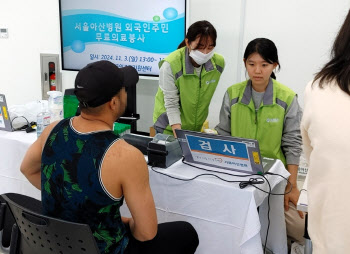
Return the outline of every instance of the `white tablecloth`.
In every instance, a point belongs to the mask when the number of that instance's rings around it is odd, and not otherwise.
[[[211,176],[202,176],[192,181],[186,182],[173,179],[155,172],[150,167],[150,183],[156,205],[159,222],[182,220],[190,222],[196,229],[199,235],[200,243],[196,253],[200,254],[213,253],[223,254],[230,253],[239,253],[256,254],[263,253],[262,249],[267,227],[267,195],[253,187],[248,187],[240,190],[238,183],[228,183]],[[14,132],[8,132],[0,131],[0,193],[13,192],[24,194],[40,199],[40,191],[33,187],[20,172],[19,167],[27,149],[36,139],[36,133]],[[267,247],[275,253],[287,254],[287,249],[283,205],[283,196],[270,196],[270,226]],[[154,168],[154,170],[173,176],[181,178],[190,178],[200,174],[208,172],[188,166],[179,161],[167,169]],[[283,193],[286,183],[281,177],[268,175],[273,193]],[[287,178],[289,174],[278,160],[270,170],[270,172],[281,174]],[[218,174],[228,180],[242,180],[242,178]],[[269,191],[266,183],[258,186],[266,191]],[[256,211],[258,206],[260,212]]]
[[[11,192],[18,193],[30,196],[39,199],[41,199],[40,191],[30,184],[25,177],[21,174],[20,170],[20,166],[24,156],[26,152],[29,147],[36,139],[36,132],[28,133],[23,131],[12,132],[0,131],[0,194],[5,193]]]
[[[179,161],[167,169],[155,168],[150,170],[150,182],[156,205],[159,223],[164,222],[182,220],[190,222],[195,228],[199,235],[200,243],[196,253],[200,254],[225,253],[237,253],[256,254],[263,253],[262,244],[265,240],[267,225],[267,194],[250,186],[241,190],[237,183],[229,183],[211,176],[203,176],[191,181],[180,181],[158,173],[153,170],[175,177],[186,179],[208,172],[188,166]],[[283,203],[283,196],[270,196],[270,226],[267,247],[275,253],[287,253],[286,233]],[[284,193],[286,183],[281,177],[268,175],[267,177],[271,185],[273,193]],[[281,161],[277,161],[269,171],[288,177],[289,175]],[[227,180],[243,180],[243,178],[214,173]],[[268,192],[268,186],[266,182],[258,187]],[[122,211],[125,215],[129,215],[125,206]],[[260,215],[256,209],[259,205]],[[235,173],[229,171],[223,172]]]

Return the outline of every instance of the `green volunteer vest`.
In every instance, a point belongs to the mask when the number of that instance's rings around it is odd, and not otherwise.
[[[202,126],[208,115],[209,105],[218,83],[224,68],[224,58],[220,55],[215,53],[213,57],[207,62],[203,66],[200,77],[198,77],[192,64],[189,57],[187,47],[183,47],[175,51],[159,63],[159,67],[161,67],[164,61],[169,62],[175,79],[175,84],[179,92],[180,102],[180,109],[182,129],[197,131],[200,131]],[[161,89],[159,87],[155,99],[155,103],[153,115],[154,128],[159,132],[162,132],[166,134],[173,134],[168,118],[164,104],[164,95]]]
[[[238,137],[249,138],[258,140],[262,156],[265,157],[280,159],[286,166],[286,160],[281,147],[281,141],[283,132],[285,115],[296,94],[289,88],[281,84],[272,78],[267,87],[261,104],[258,110],[256,112],[252,96],[252,88],[251,81],[246,81],[233,85],[227,89],[231,103],[231,135]]]

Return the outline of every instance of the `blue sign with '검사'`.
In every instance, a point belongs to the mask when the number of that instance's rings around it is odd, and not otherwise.
[[[209,138],[198,136],[186,135],[187,142],[194,162],[204,163],[208,165],[221,167],[228,168],[234,168],[239,170],[246,171],[250,172],[252,169],[249,157],[247,146],[245,143],[236,142],[228,140]]]
[[[246,144],[227,140],[222,140],[209,138],[199,137],[188,135],[186,135],[187,140],[191,151],[201,152],[203,153],[233,157],[245,160],[248,160],[249,158]]]

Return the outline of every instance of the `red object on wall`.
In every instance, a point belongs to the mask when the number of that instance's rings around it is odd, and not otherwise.
[[[50,79],[49,84],[50,82],[50,91],[56,91],[56,78],[55,73],[52,73],[49,78]]]

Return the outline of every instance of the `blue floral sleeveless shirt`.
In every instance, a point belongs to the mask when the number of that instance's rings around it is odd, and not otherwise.
[[[88,224],[90,227],[101,253],[111,253],[116,254],[123,253],[129,241],[124,224],[122,222],[119,208],[122,206],[124,197],[118,198],[112,197],[105,188],[101,179],[101,167],[105,154],[111,145],[119,139],[112,131],[103,131],[87,133],[80,133],[73,128],[71,123],[72,119],[64,119],[57,124],[48,137],[42,153],[41,176],[41,187],[43,211],[46,215],[74,222]]]

